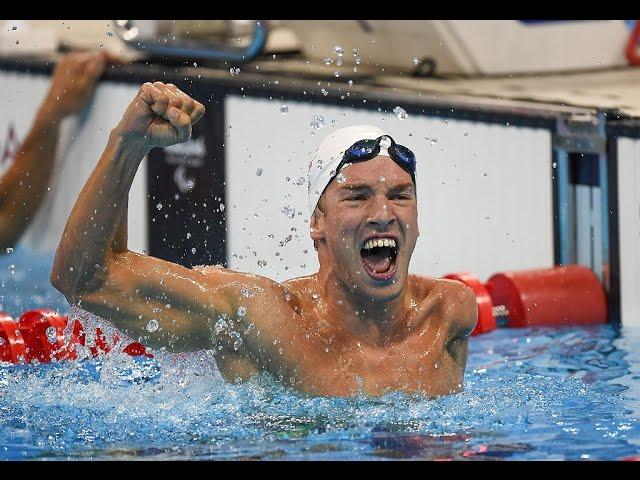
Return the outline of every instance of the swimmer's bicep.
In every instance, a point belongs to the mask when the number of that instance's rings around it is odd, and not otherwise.
[[[172,350],[181,351],[187,349],[211,348],[213,328],[218,317],[231,314],[233,310],[231,298],[223,286],[211,282],[209,278],[201,272],[159,259],[130,252],[115,255],[109,259],[104,277],[97,288],[82,295],[80,299],[82,307],[106,319],[135,338],[142,337],[149,346],[164,346]]]
[[[459,293],[456,303],[449,320],[449,335],[446,344],[446,348],[455,361],[464,369],[467,359],[468,339],[476,324],[477,320],[477,305],[475,296],[469,287],[464,287]]]

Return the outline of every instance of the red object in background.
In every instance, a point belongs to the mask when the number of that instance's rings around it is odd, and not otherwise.
[[[629,37],[626,47],[625,51],[626,57],[630,65],[640,65],[640,55],[638,52],[638,42],[640,39],[640,21],[636,21],[635,26]]]
[[[72,359],[78,358],[73,350],[72,354],[68,349],[63,348],[65,345],[63,333],[69,318],[58,315],[55,311],[48,309],[40,309],[28,311],[22,314],[18,320],[17,325],[24,339],[29,360],[35,359],[43,363],[49,362],[53,359],[61,360],[68,357]]]
[[[49,309],[38,309],[23,313],[17,322],[4,312],[0,312],[0,360],[16,364],[21,362],[28,363],[35,359],[42,363],[47,363],[53,360],[74,360],[79,357],[76,351],[77,345],[86,346],[86,333],[83,326],[79,321],[75,320],[68,343],[64,338],[64,331],[67,326],[69,318]],[[88,348],[91,355],[95,357],[102,353],[106,354],[113,349],[102,329],[98,327],[95,331],[95,342]],[[143,355],[153,359],[153,354],[147,352],[145,346],[138,342],[132,342],[123,349],[123,353],[133,356]],[[113,341],[119,343],[119,336],[116,332]]]
[[[138,342],[132,342],[123,349],[123,352],[131,356],[139,356],[143,355],[150,358],[154,358],[152,354],[146,351],[146,347],[142,344]]]
[[[472,289],[476,297],[478,308],[478,318],[477,323],[471,335],[476,335],[488,332],[496,329],[496,320],[493,311],[493,303],[488,291],[485,287],[473,274],[466,272],[445,275],[444,278],[460,281]]]
[[[495,305],[504,305],[508,310],[507,327],[552,326],[584,325],[605,323],[607,318],[607,306],[605,293],[595,274],[587,267],[580,265],[570,265],[543,269],[497,273],[488,280],[486,286]]]
[[[14,363],[19,363],[21,359],[26,361],[26,348],[25,343],[16,323],[11,316],[4,312],[0,312],[0,361]]]

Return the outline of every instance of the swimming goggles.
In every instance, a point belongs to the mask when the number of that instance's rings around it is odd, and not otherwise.
[[[410,174],[415,186],[416,157],[414,153],[408,148],[395,142],[389,135],[383,135],[375,139],[364,139],[356,142],[346,150],[341,161],[338,165],[335,171],[335,176],[346,164],[366,161],[375,158],[379,153],[381,149],[380,144],[383,138],[387,138],[391,142],[387,149],[391,159],[404,170]]]

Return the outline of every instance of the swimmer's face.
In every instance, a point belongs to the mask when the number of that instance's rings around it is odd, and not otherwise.
[[[409,262],[419,234],[417,219],[417,207],[415,187],[409,174],[388,157],[380,156],[368,161],[352,164],[342,169],[339,175],[329,185],[323,194],[321,205],[323,211],[312,220],[312,237],[317,243],[319,249],[326,249],[326,254],[333,263],[331,267],[339,280],[353,293],[368,300],[390,301],[400,295],[407,280]]]

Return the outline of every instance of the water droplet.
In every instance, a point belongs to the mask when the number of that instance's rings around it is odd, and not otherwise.
[[[111,31],[107,31],[106,34],[106,36],[110,38],[113,37],[113,33]]]
[[[5,341],[3,337],[0,337],[0,346],[4,345]]]
[[[382,177],[379,177],[379,181],[381,182],[385,182],[386,180],[386,178],[384,176],[380,176]]]
[[[306,181],[304,177],[301,176],[296,180],[295,184],[299,186],[303,185]]]
[[[258,168],[256,171],[256,176],[261,176],[263,172],[263,169],[262,168]]]
[[[20,43],[18,39],[17,41],[16,39],[15,44],[19,44]]]
[[[158,203],[156,206],[157,210],[161,210],[163,206],[161,203]]]
[[[359,65],[361,62],[361,57],[357,56],[354,60],[356,65]],[[356,70],[358,69],[354,67],[354,72],[358,71]]]
[[[51,326],[50,326],[45,331],[48,342],[52,344],[55,344],[57,340],[56,329],[55,327]]]
[[[192,238],[191,237],[191,233],[189,232],[187,232],[186,237],[188,239]]]
[[[343,61],[342,58],[339,58],[336,62],[336,66],[340,67],[341,66],[343,65]]]
[[[344,49],[340,46],[336,46],[334,47],[334,51],[339,57],[343,56],[344,52]]]
[[[246,308],[241,306],[241,307],[238,308],[237,313],[238,317],[244,317],[246,314]]]
[[[224,212],[225,208],[224,202],[223,204],[222,201],[219,205],[219,208],[220,212]]]
[[[341,171],[336,177],[336,182],[340,184],[344,183],[347,179],[347,178]]]
[[[283,349],[281,348],[279,348],[278,352],[281,356],[283,353]]]
[[[486,171],[485,173],[484,171],[483,176],[486,177],[487,175]]]
[[[318,294],[315,292],[311,295],[313,299],[317,299],[318,298]]]
[[[340,76],[340,72],[336,71],[334,73],[334,77],[339,78]]]
[[[554,169],[557,168],[557,162],[553,162],[552,165],[552,166]]]
[[[352,81],[354,80],[349,80],[348,83],[349,86],[352,86],[354,82]]]
[[[12,30],[15,30],[13,31],[17,30],[17,26],[12,26]]]
[[[327,57],[323,59],[324,63],[324,64],[328,66],[332,64],[333,60],[331,57]]]
[[[150,332],[154,332],[158,329],[159,325],[158,321],[156,319],[152,319],[147,323],[146,330]]]
[[[267,262],[263,260],[260,260],[257,262],[258,266],[263,267],[265,267],[267,264]]]
[[[295,208],[289,205],[285,205],[281,210],[281,212],[285,214],[286,216],[290,218],[294,218],[296,213],[296,212]]]
[[[396,106],[393,110],[393,112],[396,116],[399,119],[403,120],[407,118],[408,116],[407,112],[401,107],[400,106]]]
[[[352,51],[352,52],[354,56],[358,56],[360,52],[358,48],[354,48]]]
[[[327,96],[328,95],[328,91],[326,89],[322,88],[321,90],[321,94],[324,96]]]
[[[14,264],[10,264],[8,268],[11,275],[14,275],[16,270],[16,268]]]
[[[10,247],[6,248],[6,253],[8,254],[12,254],[14,252],[14,248]]]
[[[249,289],[245,287],[241,290],[241,293],[244,297],[249,298],[252,296],[252,295]]]
[[[283,104],[280,108],[280,112],[283,114],[287,114],[289,110],[288,106],[285,104]]]
[[[234,350],[236,350],[237,351],[240,347],[242,345],[243,341],[241,338],[237,338],[239,339],[236,339],[233,345]]]
[[[219,334],[228,328],[228,324],[227,323],[223,317],[219,317],[219,318],[215,325],[214,326],[214,332],[217,336]]]
[[[194,62],[193,65],[195,67],[197,67],[198,66],[196,62]]]
[[[316,130],[322,128],[324,125],[324,117],[321,115],[316,115],[318,114],[314,115],[310,123],[311,127]]]
[[[191,253],[194,254],[196,253],[196,249],[194,246],[191,250]]]
[[[420,64],[420,60],[421,59],[413,57],[415,58],[412,59],[412,63],[414,66],[418,66]]]

